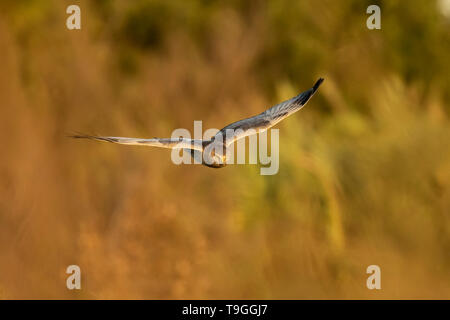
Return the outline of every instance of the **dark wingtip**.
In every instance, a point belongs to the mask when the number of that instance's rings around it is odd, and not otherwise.
[[[313,87],[314,92],[317,90],[324,80],[323,78],[319,78],[316,82]]]
[[[115,142],[114,139],[110,138],[97,136],[95,135],[84,134],[78,133],[74,133],[76,134],[72,134],[66,135],[66,137],[76,139],[84,139],[95,140],[111,142]]]
[[[84,139],[95,138],[94,136],[80,133],[72,133],[70,134],[66,134],[66,137],[70,138],[79,139]]]

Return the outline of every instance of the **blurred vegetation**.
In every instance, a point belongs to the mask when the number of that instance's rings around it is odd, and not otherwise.
[[[366,1],[354,0],[294,1],[118,0],[76,1],[82,11],[82,30],[70,31],[65,28],[66,7],[75,1],[7,0],[0,2],[0,89],[2,152],[0,163],[0,298],[290,298],[450,298],[450,90],[448,58],[450,54],[450,17],[443,14],[443,1]],[[176,166],[170,162],[170,151],[68,140],[64,135],[77,131],[119,136],[166,137],[177,127],[192,129],[194,120],[203,120],[204,129],[218,127],[254,114],[311,86],[319,76],[326,78],[323,87],[303,111],[280,123],[280,172],[273,176],[259,176],[259,165],[235,165],[216,170],[198,166]],[[75,293],[65,288],[65,267],[77,263],[82,269],[83,289]],[[382,267],[382,290],[374,292],[366,289],[366,267],[374,263]],[[366,29],[366,7],[375,3],[381,6],[382,30]]]

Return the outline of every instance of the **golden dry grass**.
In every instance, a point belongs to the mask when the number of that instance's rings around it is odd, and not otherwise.
[[[319,299],[336,298],[450,298],[450,130],[445,86],[425,91],[426,82],[406,80],[382,58],[388,48],[380,34],[366,32],[364,14],[342,23],[351,6],[333,4],[305,4],[299,10],[323,13],[320,17],[310,15],[301,32],[305,41],[299,48],[297,63],[306,69],[293,78],[263,65],[256,73],[253,63],[271,40],[267,19],[283,7],[250,10],[248,20],[229,7],[207,13],[214,22],[202,47],[196,44],[193,36],[174,27],[168,31],[158,49],[150,50],[119,44],[114,31],[88,1],[80,1],[85,14],[81,32],[64,29],[65,3],[32,1],[24,5],[7,4],[0,15],[0,130],[2,155],[0,159],[0,298],[170,299],[225,298]],[[274,176],[260,176],[258,166],[236,165],[217,170],[199,166],[176,166],[170,162],[170,151],[75,141],[65,137],[74,130],[120,136],[165,137],[178,127],[192,129],[194,120],[203,120],[204,126],[219,128],[232,121],[255,113],[312,85],[317,75],[327,79],[314,99],[301,112],[280,123],[280,172]],[[65,288],[65,268],[72,263],[82,267],[82,290],[76,293]],[[378,264],[382,271],[382,291],[370,291],[365,287],[367,265]],[[114,1],[114,20],[126,12],[127,2]],[[328,40],[320,42],[308,33],[308,25]],[[267,51],[276,54],[278,46]]]

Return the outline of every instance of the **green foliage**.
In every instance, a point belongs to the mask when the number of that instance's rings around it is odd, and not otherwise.
[[[4,153],[0,161],[0,296],[26,298],[71,298],[59,279],[65,277],[63,267],[76,261],[89,273],[89,288],[81,294],[88,298],[449,298],[450,198],[449,63],[450,49],[449,18],[442,15],[435,1],[296,1],[117,0],[81,1],[82,30],[67,31],[64,1],[0,1],[0,100],[3,104],[0,125]],[[192,128],[193,120],[203,120],[203,128],[221,127],[237,119],[250,116],[311,86],[320,75],[326,79],[319,91],[304,109],[277,125],[280,130],[280,169],[276,176],[260,176],[259,165],[231,165],[219,170],[195,166],[176,166],[169,161],[170,152],[92,143],[77,143],[64,138],[71,131],[123,136],[168,136],[176,127]],[[364,287],[366,266],[376,263],[382,267],[383,290],[375,295]],[[366,29],[366,7],[374,2],[381,6],[381,30]]]

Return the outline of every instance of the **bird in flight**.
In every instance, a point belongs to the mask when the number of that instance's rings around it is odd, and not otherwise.
[[[156,138],[150,139],[102,136],[86,135],[80,134],[70,136],[73,138],[79,138],[110,142],[119,144],[149,146],[183,150],[189,152],[192,157],[196,162],[212,168],[220,168],[226,165],[227,148],[236,141],[247,136],[266,131],[267,130],[282,120],[301,109],[315,93],[323,81],[323,77],[316,81],[313,87],[305,91],[290,99],[280,103],[255,116],[232,123],[217,132],[217,134],[208,140],[191,139],[181,138]]]

